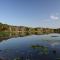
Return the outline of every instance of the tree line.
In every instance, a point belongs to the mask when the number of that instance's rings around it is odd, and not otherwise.
[[[37,32],[39,32],[42,33],[40,32],[47,33],[45,32],[50,33],[60,33],[60,28],[56,29],[48,28],[43,28],[37,27],[35,28],[22,26],[14,26],[6,24],[4,24],[0,23],[0,32],[3,32],[1,31],[5,32],[9,31],[7,32],[15,32],[13,31],[18,32],[33,32],[31,33]]]

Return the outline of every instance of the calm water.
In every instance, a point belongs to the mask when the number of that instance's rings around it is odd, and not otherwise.
[[[40,35],[31,35],[23,37],[16,37],[7,39],[0,42],[0,58],[2,58],[4,60],[59,60],[60,58],[60,34],[54,34],[56,33],[52,34]]]

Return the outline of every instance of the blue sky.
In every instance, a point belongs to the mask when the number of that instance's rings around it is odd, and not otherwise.
[[[22,26],[35,27],[44,27],[47,28],[45,27],[54,28],[60,28],[60,0],[0,0],[0,22],[12,25]]]

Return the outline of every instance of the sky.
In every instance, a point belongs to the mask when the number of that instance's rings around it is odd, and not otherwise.
[[[0,22],[3,22],[1,23],[12,25],[21,26],[36,27],[52,28],[60,28],[60,0],[0,0]]]

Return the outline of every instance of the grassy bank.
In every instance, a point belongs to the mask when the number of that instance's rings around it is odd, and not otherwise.
[[[5,36],[9,36],[10,32],[0,32],[0,37]]]

